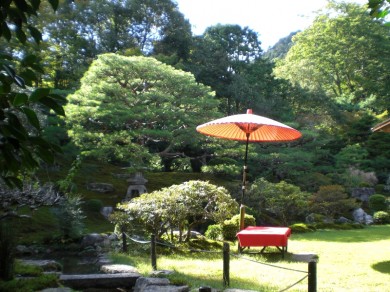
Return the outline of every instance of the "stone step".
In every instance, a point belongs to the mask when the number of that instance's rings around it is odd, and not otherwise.
[[[61,275],[59,281],[65,286],[74,289],[99,288],[133,288],[137,280],[142,275],[134,271],[134,273],[107,274],[96,274],[74,275]]]

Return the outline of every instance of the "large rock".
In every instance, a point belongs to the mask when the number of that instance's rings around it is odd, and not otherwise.
[[[374,188],[366,187],[361,187],[359,188],[353,188],[351,191],[351,197],[354,198],[355,198],[362,202],[368,202],[371,195],[375,194],[375,190]]]
[[[98,246],[108,248],[110,245],[110,240],[108,236],[104,234],[91,233],[83,237],[81,244],[82,247],[94,246]]]
[[[110,217],[109,216],[114,210],[112,206],[105,206],[101,209],[100,213],[106,218]]]
[[[57,262],[53,260],[21,260],[22,263],[26,265],[31,265],[41,267],[44,272],[60,272],[62,269],[62,265]]]
[[[358,208],[353,211],[353,214],[354,222],[362,224],[364,224],[368,225],[373,223],[373,219],[372,216],[367,214],[362,208]]]
[[[77,290],[81,289],[94,288],[106,289],[113,288],[111,289],[124,288],[133,288],[137,280],[137,279],[142,276],[138,273],[123,273],[121,274],[96,274],[74,275],[61,275],[59,281],[65,286],[70,287]]]
[[[133,292],[186,292],[190,291],[188,286],[179,286],[171,285],[169,280],[165,278],[151,278],[141,277],[139,278],[138,278],[135,285],[133,289]]]
[[[100,270],[105,273],[110,274],[127,273],[138,272],[136,268],[132,266],[128,265],[118,264],[108,264],[110,265],[105,265],[101,266]]]
[[[104,183],[90,183],[87,185],[87,189],[91,191],[102,193],[109,193],[114,191],[115,190],[112,184]]]

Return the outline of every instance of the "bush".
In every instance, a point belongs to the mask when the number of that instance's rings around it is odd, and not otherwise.
[[[369,197],[369,205],[370,209],[374,212],[381,211],[387,211],[388,208],[386,200],[386,197],[380,194],[375,194]]]
[[[101,200],[97,199],[92,199],[87,201],[86,201],[84,205],[85,206],[85,210],[87,211],[99,213],[103,207],[103,204]]]
[[[205,231],[205,236],[209,239],[215,240],[219,240],[223,239],[222,232],[222,228],[221,224],[217,224],[213,225],[209,225],[206,232]]]
[[[239,230],[240,220],[240,216],[239,214],[234,216],[229,220],[225,220],[222,226],[222,231],[223,239],[232,241],[236,240],[236,235]],[[255,218],[251,215],[247,214],[245,214],[244,221],[244,228],[248,226],[255,226],[256,224]]]
[[[289,228],[291,229],[292,233],[304,233],[311,232],[315,231],[315,228],[312,226],[302,223],[298,223],[291,225]]]
[[[375,224],[389,224],[390,222],[390,214],[387,212],[383,211],[379,211],[374,213],[373,218]]]

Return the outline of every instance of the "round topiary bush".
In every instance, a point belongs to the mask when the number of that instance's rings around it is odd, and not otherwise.
[[[222,226],[222,231],[223,239],[226,240],[232,241],[236,240],[236,235],[239,230],[240,220],[240,216],[239,214],[234,216],[229,220],[225,220]],[[244,221],[244,227],[251,226],[255,226],[256,222],[255,218],[251,215],[247,214],[245,214]]]
[[[370,209],[374,212],[381,211],[387,211],[388,208],[385,196],[380,194],[375,194],[369,197],[369,205]]]
[[[219,240],[223,239],[222,232],[222,228],[221,224],[217,224],[213,225],[209,225],[206,232],[205,231],[205,236],[210,239],[215,240]]]
[[[375,224],[389,224],[390,222],[390,214],[387,212],[383,211],[379,211],[374,213],[373,218]]]

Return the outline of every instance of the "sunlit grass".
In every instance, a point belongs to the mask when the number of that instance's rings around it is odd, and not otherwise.
[[[390,225],[385,226],[373,226],[357,230],[327,230],[304,234],[293,234],[289,241],[289,252],[284,259],[278,254],[255,255],[244,252],[241,258],[231,255],[230,268],[230,288],[237,288],[260,291],[281,291],[304,277],[309,263],[293,261],[293,254],[306,254],[310,253],[318,255],[317,274],[317,291],[337,291],[375,292],[389,291],[390,271]],[[222,266],[222,252],[214,253],[194,253],[188,252],[162,255],[160,251],[157,261],[157,269],[162,270],[173,270],[177,273],[170,277],[171,281],[178,284],[186,283],[194,289],[204,286],[209,286],[219,289],[223,289]],[[148,253],[126,256],[118,255],[116,260],[120,259],[121,263],[130,263],[137,267],[142,274],[147,275],[152,271]],[[307,291],[307,278],[287,291]],[[231,244],[231,253],[236,254],[237,248],[236,244]],[[253,261],[259,261],[266,264],[258,264]],[[287,269],[280,269],[273,266],[283,267]],[[255,252],[258,249],[250,249]],[[285,270],[292,269],[297,271]]]

